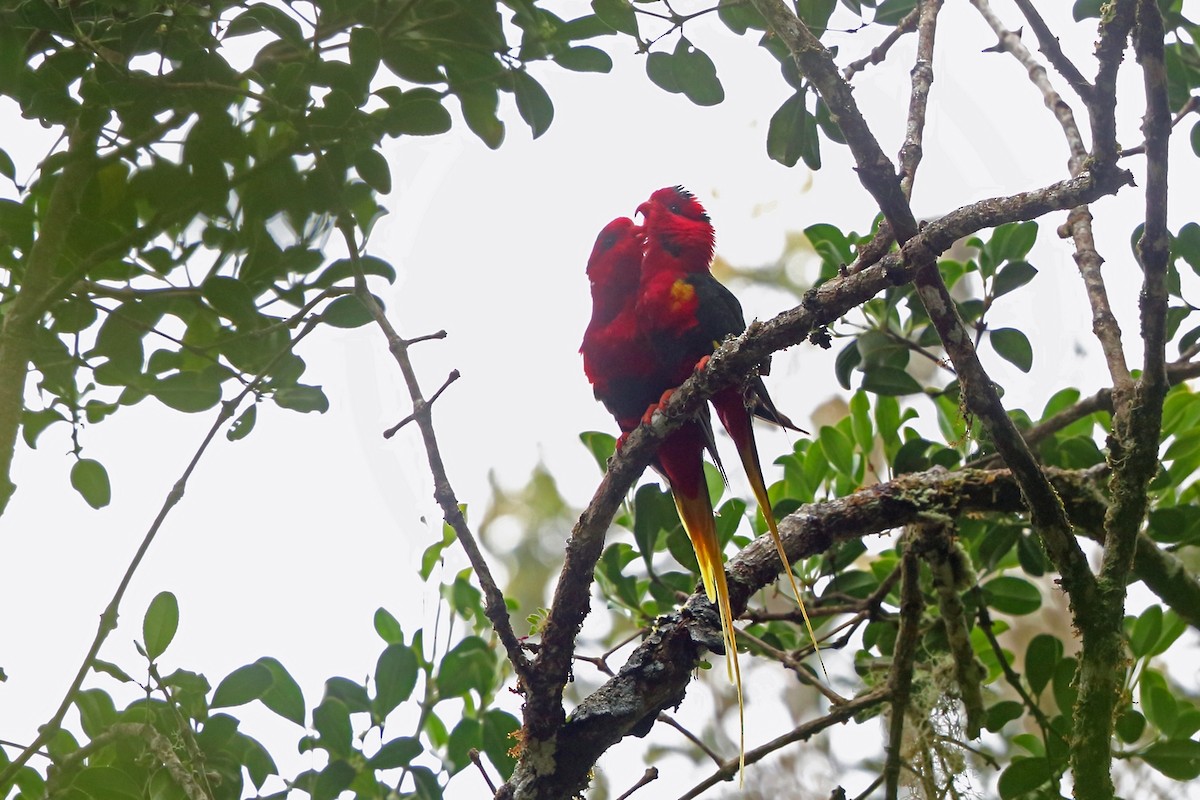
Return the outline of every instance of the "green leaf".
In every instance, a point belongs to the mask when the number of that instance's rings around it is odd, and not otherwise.
[[[2,175],[10,180],[15,182],[15,174],[16,172],[14,163],[11,158],[4,150],[0,149],[0,175]]]
[[[1142,758],[1153,768],[1166,776],[1178,781],[1189,781],[1200,777],[1200,742],[1187,739],[1177,739],[1154,743],[1142,753]]]
[[[1150,605],[1135,621],[1130,638],[1130,648],[1133,655],[1139,658],[1149,654],[1151,650],[1158,641],[1163,628],[1163,608],[1158,605]]]
[[[555,60],[560,66],[573,71],[609,73],[613,67],[612,60],[602,49],[586,45],[581,45],[564,50],[555,56]]]
[[[355,768],[347,761],[338,759],[330,762],[318,775],[313,785],[311,796],[312,800],[334,800],[344,791],[350,787],[357,775]]]
[[[997,298],[1014,290],[1030,282],[1037,275],[1038,270],[1027,262],[1023,261],[1012,261],[999,270],[992,282],[992,296]]]
[[[874,23],[895,27],[916,5],[916,0],[884,0],[876,6]]]
[[[325,699],[336,699],[344,705],[351,713],[368,712],[371,707],[370,699],[365,688],[361,685],[344,677],[334,677],[327,680],[325,684]]]
[[[1004,725],[1021,717],[1025,711],[1022,702],[1011,700],[1006,700],[997,703],[987,709],[984,726],[986,730],[995,733],[1003,729]]]
[[[405,641],[402,627],[396,618],[384,608],[380,607],[376,610],[373,620],[374,627],[378,635],[388,644],[401,644]]]
[[[1015,615],[1029,614],[1039,609],[1041,605],[1041,597],[1037,587],[1028,581],[1014,576],[1001,576],[988,581],[983,587],[990,607],[1000,612]]]
[[[208,410],[216,406],[221,400],[221,386],[215,372],[178,372],[160,380],[152,386],[152,394],[164,404],[173,409],[187,413],[195,413]]]
[[[851,476],[853,472],[854,444],[839,430],[830,426],[824,426],[819,431],[818,438],[821,448],[829,462],[837,471],[847,476]]]
[[[921,385],[903,369],[889,366],[874,366],[864,369],[864,376],[860,387],[865,391],[884,396],[898,396],[919,393],[923,391]]]
[[[839,352],[835,359],[835,375],[840,385],[846,390],[850,390],[852,372],[862,361],[861,354],[858,347],[857,339],[852,339],[848,345]]]
[[[255,663],[268,669],[271,674],[271,686],[258,698],[266,707],[280,716],[301,726],[305,724],[306,709],[302,691],[297,682],[276,658],[260,657]]]
[[[381,40],[378,32],[375,28],[368,26],[361,26],[350,30],[349,53],[352,68],[364,85],[369,84],[377,72],[382,56]]]
[[[447,747],[446,760],[449,773],[453,775],[470,765],[470,750],[479,751],[481,744],[481,725],[479,721],[473,718],[465,717],[460,720],[450,734]]]
[[[520,727],[520,722],[512,715],[499,709],[492,708],[482,716],[482,749],[501,775],[501,779],[507,781],[511,776],[517,761],[510,753],[517,741],[514,736]]]
[[[342,328],[355,328],[372,322],[373,318],[368,310],[355,295],[346,295],[335,299],[326,306],[322,314],[322,320],[333,327]]]
[[[122,770],[111,766],[88,766],[81,770],[74,778],[71,784],[72,788],[96,800],[122,800],[126,798],[133,800],[140,800],[142,792],[136,781]]]
[[[409,135],[423,136],[443,134],[452,128],[452,118],[448,110],[442,105],[440,94],[430,89],[421,87],[403,93],[397,87],[387,87],[376,93],[388,103],[388,108],[377,112],[387,133],[392,136]],[[432,80],[441,81],[442,77],[438,75]]]
[[[133,683],[133,678],[116,664],[96,658],[91,661],[91,667],[95,672],[106,674],[123,683]],[[0,669],[0,682],[3,682],[3,671]]]
[[[1090,18],[1100,19],[1101,15],[1101,8],[1106,0],[1076,0],[1072,11],[1073,19],[1077,22]]]
[[[634,37],[638,37],[638,26],[633,5],[627,0],[592,0],[591,7],[598,18],[615,31]]]
[[[718,17],[731,31],[740,36],[746,33],[749,29],[766,30],[768,25],[757,10],[751,5],[740,0],[719,0],[718,7]]]
[[[1050,782],[1054,777],[1049,761],[1044,757],[1039,756],[1015,760],[1001,773],[998,784],[999,795],[1004,800],[1015,799]]]
[[[239,706],[260,698],[271,688],[273,680],[272,671],[261,663],[253,663],[238,668],[223,679],[217,687],[210,706],[215,708]]]
[[[239,324],[256,321],[261,318],[255,304],[253,295],[247,285],[241,280],[226,276],[213,276],[206,279],[201,287],[202,296],[219,315]]]
[[[1159,655],[1165,652],[1182,634],[1188,627],[1187,623],[1175,610],[1171,609],[1164,614],[1163,630],[1158,640],[1150,651],[1149,655]]]
[[[234,420],[226,434],[227,439],[232,442],[246,437],[253,429],[256,422],[257,412],[257,404],[253,404],[245,410]]]
[[[439,694],[443,697],[457,697],[465,695],[469,690],[474,690],[483,695],[493,687],[496,655],[483,639],[475,636],[471,636],[464,639],[446,654],[439,667],[436,682]]]
[[[374,756],[368,760],[368,766],[373,769],[391,769],[408,766],[412,760],[423,752],[423,748],[419,740],[413,737],[399,737],[385,743]]]
[[[418,664],[416,656],[410,648],[403,644],[392,644],[385,649],[377,661],[375,676],[376,697],[374,703],[374,711],[380,720],[385,719],[390,712],[411,696],[418,677]]]
[[[92,508],[99,509],[108,505],[111,499],[111,489],[106,469],[101,463],[92,459],[80,459],[71,467],[70,480],[72,486]]]
[[[851,398],[849,405],[851,416],[851,427],[856,445],[865,453],[869,453],[874,448],[874,432],[870,415],[870,401],[866,394],[860,391],[855,393]]]
[[[609,459],[614,455],[616,439],[611,434],[593,431],[588,431],[580,434],[580,438],[583,443],[592,454],[602,472],[606,472]]]
[[[520,70],[512,72],[513,90],[518,111],[525,122],[529,125],[534,139],[538,138],[547,131],[554,117],[554,108],[550,97],[541,84],[524,70]]]
[[[331,757],[349,758],[352,752],[352,740],[353,734],[349,714],[346,705],[336,698],[326,697],[313,713],[313,725],[320,736],[320,745],[330,753]]]
[[[157,659],[171,643],[177,631],[179,620],[179,610],[177,598],[170,591],[163,591],[153,598],[144,617],[143,626],[143,638],[147,657],[152,660]]]
[[[1058,638],[1052,635],[1043,633],[1035,636],[1028,646],[1025,655],[1025,665],[1026,677],[1033,695],[1040,695],[1043,690],[1052,680],[1056,664],[1062,658],[1063,650],[1063,644]]]
[[[280,407],[305,413],[313,411],[324,413],[329,409],[329,403],[321,387],[299,384],[277,390],[273,395],[274,402]]]
[[[715,65],[709,56],[685,38],[681,37],[674,51],[675,72],[681,90],[694,104],[701,106],[711,106],[721,103],[725,96],[723,88],[717,75]]]
[[[363,181],[380,194],[388,194],[392,188],[392,179],[390,169],[386,158],[377,150],[368,148],[359,151],[355,157],[354,166],[356,171]]]
[[[799,91],[781,105],[770,119],[767,136],[767,151],[770,158],[788,167],[794,167],[810,146],[807,140],[811,128],[815,127],[815,122],[811,121],[806,107],[804,91]]]
[[[989,340],[993,348],[1002,357],[1024,372],[1029,372],[1033,362],[1033,352],[1029,340],[1020,330],[1013,328],[998,328],[989,330]]]

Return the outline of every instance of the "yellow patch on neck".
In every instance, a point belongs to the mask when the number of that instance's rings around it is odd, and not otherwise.
[[[694,286],[685,280],[681,279],[676,281],[671,285],[670,296],[671,306],[673,310],[678,310],[693,300],[695,296],[695,290]]]

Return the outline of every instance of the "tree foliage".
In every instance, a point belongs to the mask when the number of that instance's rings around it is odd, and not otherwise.
[[[780,569],[762,521],[712,473],[734,604],[754,658],[818,688],[828,704],[799,722],[792,734],[747,752],[751,782],[762,758],[848,720],[885,730],[882,748],[851,763],[892,798],[906,780],[928,798],[963,791],[963,776],[978,775],[1002,798],[1111,798],[1125,776],[1150,772],[1163,784],[1200,778],[1200,707],[1195,686],[1179,685],[1165,666],[1186,630],[1200,627],[1200,583],[1181,555],[1200,543],[1200,398],[1186,382],[1200,373],[1200,335],[1183,276],[1200,272],[1200,225],[1167,230],[1167,138],[1197,104],[1200,32],[1175,0],[1077,1],[1075,21],[1098,31],[1094,64],[1072,64],[1031,2],[1016,2],[1045,63],[980,0],[972,3],[1046,99],[1071,152],[1070,170],[1023,194],[973,202],[919,226],[908,202],[919,168],[940,1],[726,0],[684,11],[665,3],[594,0],[588,13],[567,21],[530,0],[481,0],[173,3],[25,0],[0,4],[0,92],[51,132],[54,143],[28,176],[0,149],[0,172],[16,199],[0,199],[0,512],[15,489],[11,456],[52,424],[70,425],[75,446],[69,484],[95,509],[110,502],[109,476],[79,432],[151,397],[182,413],[217,411],[215,423],[106,609],[94,643],[54,717],[22,748],[0,748],[0,794],[22,798],[237,798],[254,794],[439,798],[457,773],[478,763],[499,797],[560,798],[584,792],[598,758],[681,703],[719,629],[668,494],[652,484],[633,488],[659,439],[720,388],[744,379],[774,351],[803,342],[838,349],[834,377],[850,395],[844,416],[796,442],[770,495],[824,649],[852,651],[855,675],[820,675],[797,610],[768,592]],[[864,210],[861,234],[819,221],[803,231],[821,266],[797,306],[725,346],[670,399],[665,415],[631,435],[619,455],[608,433],[582,435],[605,475],[573,530],[551,607],[530,615],[535,635],[522,640],[441,463],[427,400],[401,340],[372,288],[393,281],[396,269],[369,248],[394,177],[381,148],[390,137],[443,135],[458,112],[471,132],[493,149],[505,140],[498,98],[507,92],[536,139],[553,123],[553,101],[526,66],[546,60],[572,71],[608,72],[612,50],[634,44],[651,83],[703,106],[720,105],[726,90],[691,21],[711,12],[737,37],[753,31],[792,93],[771,116],[763,146],[780,164],[821,169],[823,148],[848,148],[877,207]],[[330,677],[319,700],[307,697],[280,661],[264,656],[215,681],[187,669],[159,674],[185,609],[165,591],[145,611],[136,668],[100,659],[130,578],[212,435],[251,436],[260,401],[305,413],[329,408],[295,348],[306,335],[378,323],[412,393],[446,526],[416,570],[429,583],[447,548],[464,547],[473,566],[440,585],[445,613],[465,626],[451,643],[404,628],[386,608],[373,616],[381,653],[365,679]],[[982,364],[993,354],[1025,373],[1052,342],[994,320],[1037,288],[1031,249],[1053,224],[1074,249],[1112,385],[1092,396],[1056,385],[1043,409],[1010,409]],[[1115,192],[1142,192],[1146,211],[1129,235],[1142,276],[1140,347],[1127,347],[1109,308],[1088,205]],[[918,38],[905,145],[893,164],[857,108],[851,83],[904,35]],[[282,776],[271,749],[243,731],[239,709],[254,702],[296,725],[300,751],[320,753],[319,768]],[[1143,144],[1124,148],[1115,139],[1116,73],[1131,46],[1144,79]],[[520,496],[498,496],[491,518],[508,513],[532,529],[564,527],[565,504],[542,472]],[[591,656],[576,647],[595,581],[613,618],[612,650]],[[1061,589],[1070,608],[1070,626],[1018,640],[1004,636]],[[820,44],[829,27],[850,20],[879,42],[862,60],[849,62]],[[593,691],[568,693],[577,658],[598,666],[604,683]],[[1158,599],[1135,615],[1126,610],[1126,586],[1140,579]],[[417,706],[418,727],[399,736],[385,724],[400,707]],[[736,774],[737,758],[716,757],[712,776],[688,797]],[[509,688],[524,694],[523,720],[495,702]],[[117,709],[113,689],[141,682],[145,696]],[[638,642],[615,673],[608,661],[631,633]],[[1123,164],[1136,157],[1147,165],[1137,190]],[[891,544],[869,552],[864,536],[891,531]],[[511,595],[540,597],[542,575]],[[1070,109],[1088,116],[1088,142]]]

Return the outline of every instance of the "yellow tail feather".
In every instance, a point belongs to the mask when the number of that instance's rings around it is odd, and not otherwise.
[[[682,522],[693,546],[708,599],[717,605],[721,621],[722,635],[726,651],[728,677],[736,687],[739,719],[739,787],[743,785],[745,760],[745,721],[740,666],[736,644],[735,631],[728,587],[711,507],[707,497],[685,498],[673,492],[673,496]]]
[[[823,672],[828,680],[828,673],[824,664],[814,631],[793,575],[790,562],[787,557],[771,506],[765,484],[753,445],[747,448],[740,448],[743,465],[751,484],[753,492],[766,521],[795,598],[799,606],[808,633]]]

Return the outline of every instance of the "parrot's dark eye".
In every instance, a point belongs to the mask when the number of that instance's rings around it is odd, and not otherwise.
[[[672,213],[677,215],[682,213],[682,205],[678,202],[674,202],[669,205],[669,209]]]

